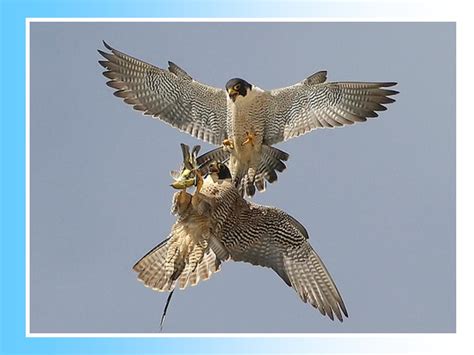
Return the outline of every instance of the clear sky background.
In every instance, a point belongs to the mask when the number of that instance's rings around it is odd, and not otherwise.
[[[350,314],[344,323],[333,322],[308,305],[271,270],[242,263],[225,262],[220,273],[194,287],[174,293],[164,328],[166,332],[455,332],[455,25],[451,23],[322,23],[316,24],[136,23],[32,23],[31,28],[31,332],[156,332],[167,295],[152,291],[141,284],[130,267],[168,234],[174,219],[169,213],[172,194],[169,171],[178,167],[181,159],[179,143],[201,144],[204,151],[212,147],[134,110],[112,95],[98,62],[102,40],[133,56],[164,68],[170,59],[200,82],[223,88],[228,79],[238,76],[266,90],[291,85],[320,70],[328,70],[328,81],[398,81],[396,101],[380,118],[345,128],[319,130],[277,146],[291,154],[287,169],[264,194],[257,194],[253,201],[282,208],[306,226],[311,242],[333,276]]]

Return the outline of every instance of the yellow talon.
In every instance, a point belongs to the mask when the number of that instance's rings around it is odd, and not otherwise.
[[[226,139],[221,143],[225,146],[229,147],[230,149],[234,149],[234,145],[233,140],[229,139]]]
[[[255,135],[251,133],[247,132],[246,133],[247,137],[242,144],[242,146],[243,146],[250,143],[253,147],[254,145],[254,143]]]

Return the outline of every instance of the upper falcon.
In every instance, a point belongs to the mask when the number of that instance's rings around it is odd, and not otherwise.
[[[369,117],[378,117],[376,111],[387,110],[384,105],[395,101],[390,96],[399,92],[384,88],[397,85],[393,82],[326,82],[326,71],[321,71],[292,86],[267,91],[238,78],[229,80],[224,90],[201,84],[171,61],[167,70],[143,62],[112,48],[104,42],[105,47],[111,52],[98,51],[106,60],[98,62],[108,70],[103,73],[109,80],[107,85],[117,90],[113,93],[145,114],[157,117],[169,124],[202,140],[222,146],[201,157],[198,163],[213,160],[223,161],[230,155],[228,164],[235,183],[240,187],[242,193],[252,196],[256,188],[260,191],[265,190],[265,180],[272,182],[277,179],[276,171],[282,172],[286,167],[284,163],[288,158],[288,154],[271,146],[277,143],[302,135],[314,129],[338,127],[364,121]]]

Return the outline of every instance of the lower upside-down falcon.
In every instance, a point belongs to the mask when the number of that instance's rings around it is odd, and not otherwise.
[[[376,112],[386,110],[385,104],[395,102],[390,96],[398,92],[387,88],[397,84],[393,82],[326,82],[326,71],[321,71],[292,86],[273,90],[263,90],[239,78],[228,80],[224,90],[201,84],[174,63],[170,62],[167,70],[151,65],[112,48],[104,42],[105,47],[111,52],[98,51],[106,60],[98,62],[108,70],[103,73],[109,80],[106,84],[117,90],[114,94],[136,109],[161,120],[204,141],[224,146],[208,153],[203,159],[222,161],[230,155],[228,164],[235,183],[240,186],[242,193],[251,196],[257,191],[265,190],[265,181],[272,182],[277,180],[277,173],[284,170],[288,154],[277,149],[273,145],[304,134],[314,129],[339,127],[365,121],[369,118],[378,116]]]
[[[201,175],[197,174],[195,195],[191,195],[184,190],[176,193],[173,198],[172,212],[178,216],[168,238],[153,249],[135,264],[133,268],[138,274],[138,278],[148,287],[158,291],[172,291],[177,287],[182,289],[206,279],[219,270],[222,262],[228,260],[240,261],[271,268],[281,277],[286,284],[294,289],[303,301],[309,303],[331,319],[335,316],[341,321],[348,314],[341,296],[325,266],[308,241],[308,233],[301,223],[280,209],[258,205],[245,200],[231,181],[231,175],[227,166],[219,162],[212,162],[208,168],[208,175],[201,184],[199,180]],[[192,180],[185,176],[176,178],[180,183],[174,187],[192,186],[186,182]],[[183,171],[186,175],[192,172],[184,164]]]

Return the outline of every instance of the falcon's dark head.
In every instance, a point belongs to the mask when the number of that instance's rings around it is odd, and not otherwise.
[[[213,161],[215,162],[210,163],[209,168],[208,166],[209,172],[215,183],[218,180],[223,180],[232,179],[231,174],[229,168],[223,163]]]
[[[247,95],[248,91],[252,90],[252,85],[246,81],[242,79],[238,78],[233,78],[228,81],[226,85],[226,90],[231,100],[234,102],[239,95],[243,97]]]

